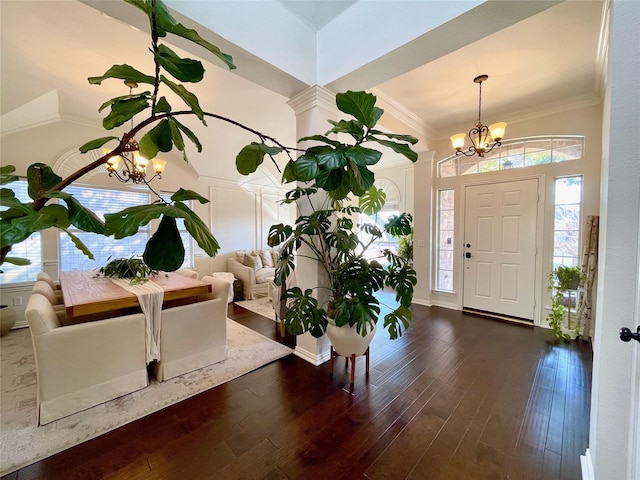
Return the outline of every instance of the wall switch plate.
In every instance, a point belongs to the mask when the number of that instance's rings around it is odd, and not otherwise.
[[[420,247],[425,247],[426,245],[426,241],[424,240],[418,240],[417,242],[417,246]]]
[[[23,304],[23,300],[22,297],[13,297],[13,305],[15,306],[19,306]]]

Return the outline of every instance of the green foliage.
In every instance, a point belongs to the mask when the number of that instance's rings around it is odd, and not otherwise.
[[[370,327],[377,322],[381,304],[374,294],[387,286],[395,290],[398,307],[385,317],[384,326],[392,339],[398,338],[411,323],[411,312],[409,308],[417,280],[416,273],[407,261],[391,252],[387,253],[388,266],[384,267],[376,260],[367,260],[366,253],[376,239],[382,238],[383,233],[376,225],[365,223],[358,227],[372,237],[364,244],[356,234],[354,218],[362,211],[358,206],[342,207],[341,202],[329,201],[331,206],[323,205],[315,208],[312,201],[310,214],[298,216],[294,226],[280,224],[270,227],[268,242],[270,246],[280,245],[280,253],[276,267],[275,283],[282,286],[295,269],[296,248],[303,246],[307,249],[301,254],[315,260],[328,277],[328,285],[320,285],[315,289],[309,289],[304,292],[295,287],[287,290],[289,310],[284,320],[286,328],[295,335],[307,332],[318,338],[324,334],[328,325],[327,317],[332,318],[337,326],[355,326],[357,332],[365,336]],[[384,193],[372,186],[358,199],[369,214],[375,214],[384,207]],[[284,203],[309,201],[318,191],[316,186],[307,188],[298,187],[287,193]],[[385,233],[411,231],[411,216],[403,213],[386,223]],[[326,291],[330,292],[327,303],[320,305],[313,295]],[[359,115],[363,115],[357,109],[359,105],[349,105]]]
[[[148,276],[157,274],[158,272],[149,266],[141,259],[137,257],[133,257],[110,260],[109,256],[109,262],[104,266],[99,268],[98,272],[108,277],[124,279],[130,279],[130,285],[138,284],[146,282]]]
[[[558,339],[566,341],[571,340],[571,335],[562,328],[569,309],[565,305],[567,301],[566,291],[571,290],[575,290],[581,282],[585,280],[585,276],[580,267],[560,265],[553,270],[549,276],[547,289],[551,295],[551,309],[547,319],[553,335]],[[575,334],[580,334],[577,330]]]

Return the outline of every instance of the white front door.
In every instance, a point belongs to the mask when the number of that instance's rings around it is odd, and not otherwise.
[[[529,179],[517,181],[465,187],[464,266],[463,308],[471,309],[530,320],[534,318],[537,210],[538,198],[538,179]]]

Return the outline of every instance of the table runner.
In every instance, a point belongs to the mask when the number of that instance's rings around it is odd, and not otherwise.
[[[131,285],[129,279],[117,279],[111,278],[112,282],[130,292],[136,295],[146,320],[146,352],[147,362],[160,359],[160,341],[161,319],[161,313],[164,294],[164,289],[152,281],[147,281],[141,284]]]

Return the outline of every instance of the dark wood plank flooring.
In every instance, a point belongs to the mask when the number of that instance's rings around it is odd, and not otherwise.
[[[469,479],[580,480],[580,458],[588,444],[591,379],[591,348],[586,342],[552,345],[546,330],[498,322],[441,308],[414,305],[414,323],[400,340],[390,341],[381,330],[371,346],[371,372],[366,379],[363,358],[357,361],[355,387],[349,390],[349,374],[339,358],[333,378],[328,374],[328,362],[317,368],[292,355],[211,390],[3,477],[3,480],[46,479],[273,479]],[[230,304],[229,317],[272,338],[279,339],[274,322]],[[293,338],[283,340],[291,345]]]

